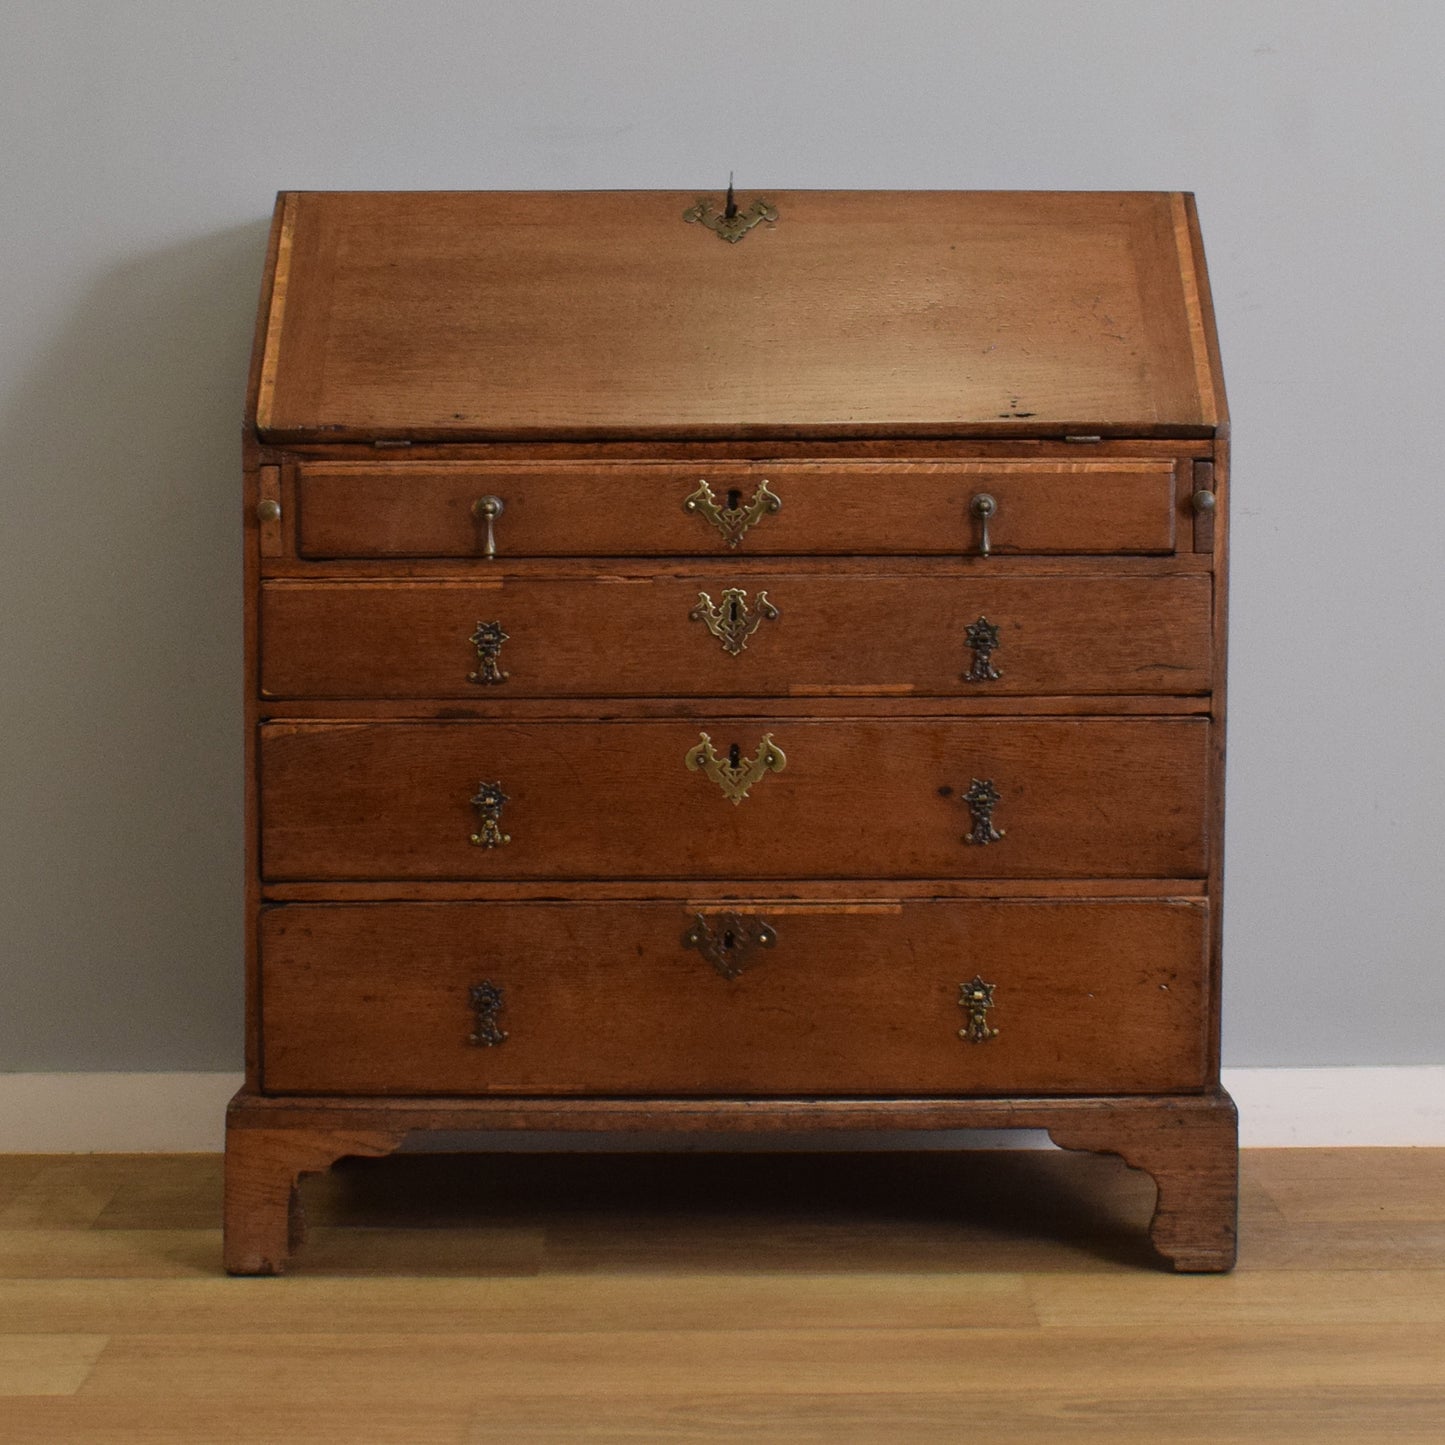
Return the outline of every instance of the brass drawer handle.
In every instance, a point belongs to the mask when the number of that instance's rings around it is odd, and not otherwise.
[[[683,945],[696,949],[721,977],[730,980],[739,976],[757,950],[773,948],[777,937],[774,928],[762,918],[745,916],[729,911],[708,917],[700,913],[694,915],[693,923],[683,936]]]
[[[988,1026],[987,1013],[994,1005],[994,996],[997,985],[983,981],[979,975],[974,980],[960,985],[959,1006],[967,1012],[966,1026],[958,1031],[958,1036],[968,1042],[978,1044],[986,1043],[998,1036],[998,1028]]]
[[[498,495],[487,495],[475,501],[471,509],[473,516],[480,522],[485,522],[485,540],[483,554],[487,559],[494,559],[497,554],[494,526],[495,522],[505,511],[505,504]]]
[[[281,502],[273,498],[264,498],[256,504],[255,512],[258,520],[264,523],[273,523],[281,520],[282,512]]]
[[[992,664],[992,655],[1000,646],[999,627],[989,622],[986,616],[982,615],[965,629],[966,644],[973,651],[973,660],[970,670],[963,675],[963,680],[969,682],[982,682],[998,680],[1003,676]]]
[[[970,513],[980,521],[979,556],[988,557],[991,552],[989,526],[990,520],[998,513],[998,503],[993,495],[986,493],[973,495],[969,507]]]
[[[753,757],[743,762],[738,744],[731,745],[728,760],[721,759],[714,749],[709,735],[702,731],[699,742],[689,750],[684,760],[688,770],[701,771],[719,786],[725,797],[735,805],[739,805],[747,796],[750,788],[769,772],[781,772],[786,765],[786,756],[773,741],[771,732],[764,735]]]
[[[512,836],[501,831],[500,820],[504,805],[510,801],[499,782],[479,782],[477,794],[470,799],[471,806],[478,810],[479,828],[469,836],[472,845],[490,849],[509,843]]]
[[[973,778],[969,789],[963,795],[963,800],[969,808],[972,821],[970,833],[963,840],[969,844],[985,846],[1000,840],[1005,836],[1004,831],[995,828],[993,824],[993,811],[1003,797],[997,790],[992,779]]]
[[[734,656],[746,649],[748,639],[756,632],[764,620],[774,620],[780,616],[778,608],[771,603],[765,590],[759,590],[756,599],[756,611],[750,612],[745,589],[727,588],[722,593],[720,603],[714,605],[708,592],[699,591],[697,604],[688,614],[690,620],[704,622],[711,634],[721,642],[724,651]]]
[[[500,684],[506,681],[510,674],[498,666],[501,647],[510,638],[499,621],[479,621],[469,640],[476,650],[478,663],[477,670],[468,674],[468,681],[479,685]]]
[[[729,547],[736,548],[748,530],[766,514],[778,512],[782,505],[781,499],[771,491],[766,480],[761,481],[749,503],[741,505],[741,494],[735,489],[729,492],[727,506],[720,506],[706,479],[701,479],[696,490],[682,502],[684,511],[698,514],[719,531]]]
[[[501,987],[488,980],[471,986],[469,990],[469,1003],[474,1015],[474,1028],[468,1039],[471,1044],[482,1047],[495,1047],[505,1042],[509,1036],[508,1032],[499,1027],[498,1017],[504,1002]]]

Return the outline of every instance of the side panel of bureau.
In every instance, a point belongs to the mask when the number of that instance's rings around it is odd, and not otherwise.
[[[698,725],[677,721],[354,723],[271,723],[261,729],[262,872],[271,880],[346,879],[708,878],[1200,877],[1207,867],[1206,833],[1208,724],[1203,719],[771,720],[764,717]],[[755,764],[771,747],[774,767],[758,766],[745,797],[731,796],[713,773]],[[476,846],[483,789],[502,793],[493,846]],[[712,749],[711,766],[697,763],[701,747]]]
[[[294,905],[267,910],[262,919],[265,1082],[275,1092],[399,1094],[761,1094],[776,1093],[975,1094],[1182,1090],[1204,1080],[1207,906],[1202,900],[1060,901],[1032,900],[872,904],[738,903],[737,913],[662,903]],[[762,923],[773,931],[769,947],[739,947],[712,964],[692,939],[698,927],[712,938]],[[962,995],[968,985],[987,989],[975,1016]],[[486,986],[480,1015],[472,989]]]

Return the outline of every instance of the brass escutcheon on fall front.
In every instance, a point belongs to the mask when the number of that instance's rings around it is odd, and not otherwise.
[[[702,771],[719,786],[725,797],[736,806],[748,796],[749,789],[769,772],[781,772],[786,765],[786,758],[782,750],[773,742],[772,733],[764,734],[752,759],[742,760],[738,745],[732,745],[727,760],[719,757],[708,734],[702,731],[699,742],[684,757],[689,770]]]
[[[683,502],[683,509],[701,516],[719,531],[730,548],[737,548],[748,530],[766,514],[779,512],[783,501],[770,489],[766,478],[760,482],[750,501],[744,506],[739,495],[731,492],[727,506],[720,506],[707,480],[700,479],[698,486]]]
[[[967,1024],[957,1032],[960,1038],[975,1044],[985,1043],[998,1036],[998,1029],[988,1026],[987,1013],[994,1005],[994,996],[997,985],[983,981],[979,975],[974,980],[960,985],[959,1006],[967,1011]]]
[[[714,604],[706,591],[698,592],[698,603],[689,613],[689,619],[704,622],[712,635],[720,640],[724,651],[735,657],[746,649],[748,640],[765,621],[779,618],[779,609],[771,603],[766,590],[757,592],[754,612],[749,610],[745,588],[727,588],[722,593],[720,603]]]
[[[779,217],[776,208],[761,198],[756,199],[745,209],[739,209],[734,200],[731,185],[724,205],[720,211],[711,198],[701,198],[683,213],[683,221],[704,225],[730,244],[737,244],[753,228],[762,222],[775,223]]]
[[[693,924],[683,936],[683,945],[696,949],[722,978],[732,980],[739,976],[748,965],[755,950],[772,948],[778,939],[774,928],[763,919],[727,911],[710,916],[699,913],[695,914]]]

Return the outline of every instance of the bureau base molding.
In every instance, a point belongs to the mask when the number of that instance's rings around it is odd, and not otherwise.
[[[242,1084],[240,1071],[56,1071],[0,1073],[0,1154],[143,1153],[214,1153],[223,1149],[223,1109]],[[1445,1064],[1224,1068],[1223,1082],[1240,1109],[1240,1143],[1245,1149],[1310,1148],[1445,1147]],[[452,1137],[434,1132],[417,1141],[427,1152],[455,1148],[486,1152],[634,1152],[751,1150],[759,1146],[739,1133],[711,1137],[658,1130],[621,1135],[575,1131],[482,1130]],[[766,1147],[783,1151],[1018,1148],[1049,1147],[1043,1130],[979,1130],[963,1135],[947,1130],[912,1135],[837,1128],[822,1136],[786,1129],[769,1134]]]
[[[795,1129],[917,1131],[972,1129],[1041,1129],[1065,1149],[1115,1154],[1153,1177],[1159,1193],[1148,1233],[1156,1250],[1174,1269],[1188,1273],[1230,1270],[1235,1260],[1238,1177],[1237,1112],[1223,1089],[1194,1095],[1051,1099],[822,1099],[506,1098],[451,1100],[267,1097],[241,1090],[227,1110],[225,1201],[225,1268],[234,1275],[279,1275],[305,1238],[298,1186],[303,1175],[325,1171],[341,1156],[384,1157],[417,1133],[546,1129],[619,1132],[669,1130],[741,1133],[757,1137]]]

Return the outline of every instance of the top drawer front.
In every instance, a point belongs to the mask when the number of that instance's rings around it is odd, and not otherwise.
[[[485,497],[499,498],[504,508],[492,526],[497,556],[831,554],[977,554],[984,534],[974,499],[993,498],[988,540],[993,554],[1166,554],[1174,551],[1179,504],[1173,460],[744,463],[626,462],[512,464],[492,462],[302,463],[296,469],[298,555],[312,559],[382,557],[482,557],[488,528],[474,508]]]

